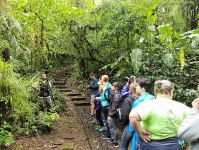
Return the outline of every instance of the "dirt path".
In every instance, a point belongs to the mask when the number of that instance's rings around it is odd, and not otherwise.
[[[71,102],[71,96],[75,96],[80,95],[77,93],[73,93],[75,92],[67,88],[65,80],[69,77],[69,74],[63,74],[65,75],[55,77],[54,86],[58,86],[56,87],[65,95],[66,105],[66,112],[63,112],[59,120],[55,121],[52,126],[53,130],[48,134],[41,135],[37,137],[19,137],[15,144],[14,144],[7,149],[11,150],[74,150],[91,150],[87,136],[86,132],[85,131],[76,109],[72,100]],[[69,147],[72,146],[71,148],[66,148]]]
[[[10,147],[9,150],[106,150],[110,149],[108,146],[109,143],[105,140],[101,139],[101,132],[95,131],[95,129],[99,124],[93,120],[86,119],[90,113],[90,104],[89,95],[85,96],[85,95],[73,89],[70,89],[70,74],[69,74],[63,70],[58,75],[54,76],[53,86],[59,89],[63,94],[65,98],[66,106],[66,111],[62,113],[59,120],[53,123],[52,127],[53,129],[51,133],[42,135],[37,137],[28,137],[30,138],[21,137],[17,140],[15,144]],[[71,144],[74,146],[71,148],[66,148],[66,144]],[[124,129],[120,128],[120,137],[123,130]],[[114,150],[119,150],[119,148],[114,148]]]

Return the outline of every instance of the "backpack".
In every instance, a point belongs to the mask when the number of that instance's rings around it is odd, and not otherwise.
[[[50,87],[49,82],[47,79],[46,82],[40,82],[40,91],[39,96],[42,97],[48,97],[50,94],[50,90],[49,92]]]
[[[114,94],[113,93],[112,89],[110,88],[106,88],[104,92],[104,96],[105,100],[108,100],[106,101],[110,104],[111,99],[112,99]]]
[[[131,112],[127,112],[128,108],[125,108],[123,104],[122,106],[124,107],[118,109],[117,112],[118,110],[119,118],[119,122],[124,125],[127,125],[129,122],[129,113]],[[129,109],[131,109],[134,102],[134,99],[133,98],[129,96],[130,97],[125,98],[124,102],[125,101],[127,101],[126,105],[127,104],[131,104],[127,106],[127,105],[126,106],[131,108]]]

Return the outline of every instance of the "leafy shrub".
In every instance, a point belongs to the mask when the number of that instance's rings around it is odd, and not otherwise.
[[[11,132],[12,127],[11,126],[11,125],[6,122],[4,122],[0,127],[0,148],[2,148],[10,145],[14,143],[15,141]]]

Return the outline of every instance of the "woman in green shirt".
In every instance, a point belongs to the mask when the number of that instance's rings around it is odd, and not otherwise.
[[[148,101],[148,100],[143,102],[138,106],[132,110],[129,116],[130,121],[134,129],[139,135],[139,137],[137,143],[137,150],[179,150],[178,140],[176,136],[178,128],[181,123],[188,112],[189,112],[190,108],[180,103],[173,100],[172,99],[173,94],[174,84],[167,80],[161,80],[155,82],[154,91],[156,98],[156,99],[152,101]],[[142,126],[140,125],[140,121],[142,122]]]

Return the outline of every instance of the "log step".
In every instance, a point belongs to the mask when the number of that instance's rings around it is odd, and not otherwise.
[[[67,96],[81,96],[83,94],[79,93],[68,93]]]
[[[71,100],[74,101],[79,101],[86,100],[86,98],[84,97],[72,97]]]
[[[65,85],[65,81],[53,81],[53,83],[52,81],[53,85]]]
[[[56,85],[55,87],[59,89],[65,89],[68,88],[64,85]]]
[[[90,104],[90,102],[86,101],[88,102],[84,101],[75,101],[74,104],[76,106],[89,106]]]
[[[62,78],[55,78],[54,81],[66,81],[66,79]]]
[[[71,92],[73,90],[69,89],[59,89],[60,92]]]

